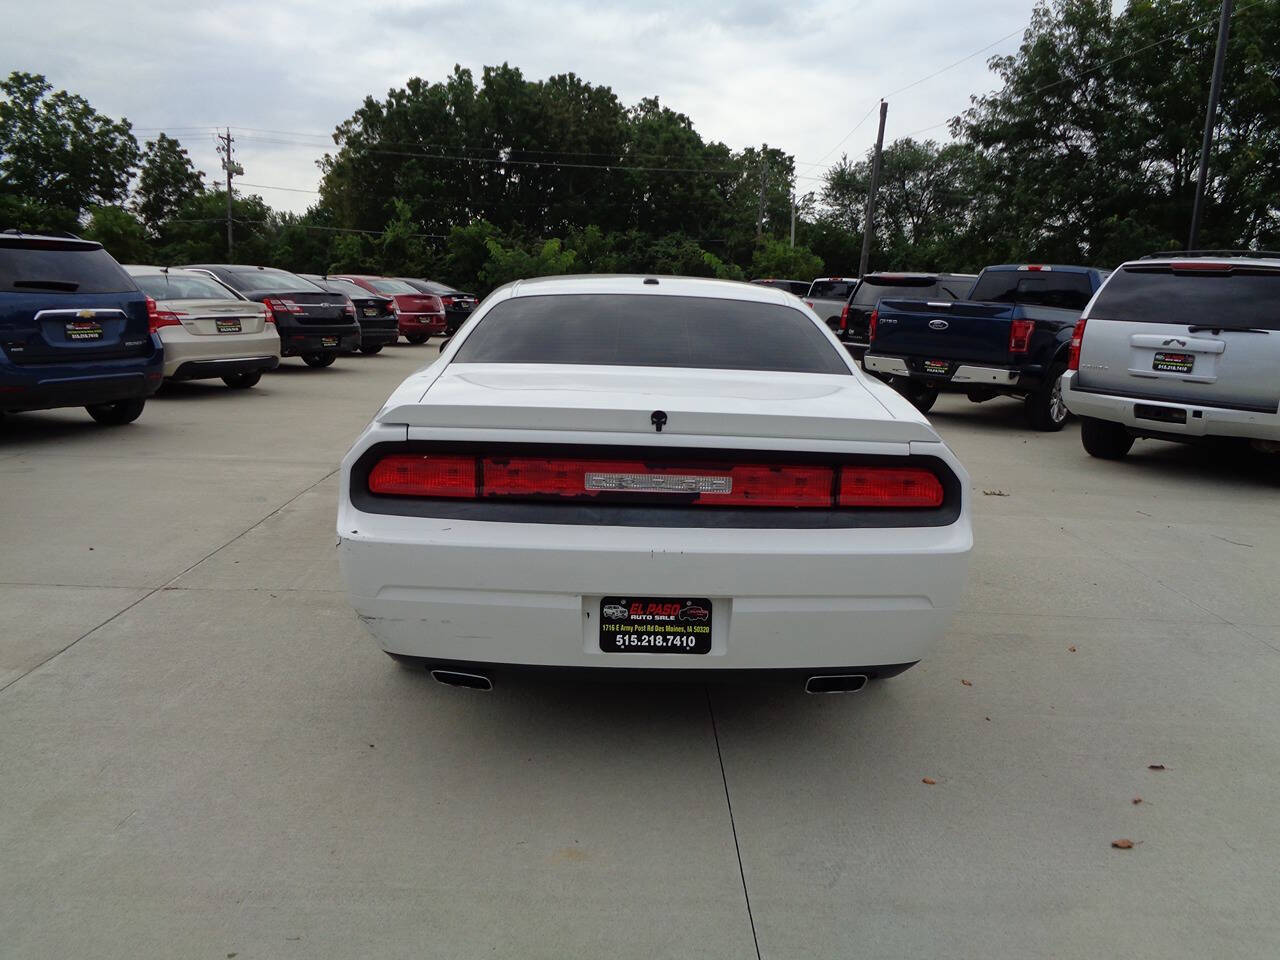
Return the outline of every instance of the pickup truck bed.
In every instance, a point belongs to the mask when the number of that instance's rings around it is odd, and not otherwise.
[[[1036,265],[1000,265],[983,270],[968,301],[934,301],[890,298],[879,300],[864,365],[868,371],[885,378],[922,410],[929,410],[941,390],[961,390],[977,403],[1002,394],[1024,399],[1031,426],[1044,430],[1060,430],[1068,415],[1061,396],[1059,380],[1066,367],[1068,346],[1074,325],[1103,278],[1099,271],[1084,267]]]

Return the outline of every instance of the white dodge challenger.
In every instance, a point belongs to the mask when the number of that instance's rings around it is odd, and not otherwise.
[[[776,289],[730,282],[671,277],[593,276],[524,280],[494,291],[434,361],[399,385],[343,460],[337,527],[341,568],[354,609],[387,654],[402,662],[424,665],[442,682],[489,689],[494,674],[516,668],[669,678],[792,678],[810,692],[852,691],[913,666],[944,633],[964,584],[972,542],[969,477],[924,417],[890,387],[863,375],[824,324],[796,298]]]

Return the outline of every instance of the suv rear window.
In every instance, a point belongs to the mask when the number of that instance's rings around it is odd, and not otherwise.
[[[918,277],[901,276],[891,277],[868,276],[856,286],[849,302],[851,306],[872,307],[883,297],[897,297],[928,300],[961,300],[967,293],[971,280],[952,280],[945,277],[926,276]]]
[[[600,294],[517,297],[497,304],[478,322],[453,359],[460,363],[529,363],[618,365],[796,372],[847,375],[851,372],[840,355],[814,323],[801,310],[776,304],[727,299],[657,295]]]
[[[134,292],[137,288],[129,276],[104,249],[54,243],[37,246],[0,245],[0,292],[58,294],[96,294]]]
[[[810,287],[807,295],[809,299],[847,299],[857,281],[815,280]]]
[[[1090,313],[1091,317],[1138,322],[1210,326],[1216,324],[1280,331],[1280,270],[1238,268],[1229,273],[1203,272],[1192,274],[1175,274],[1167,268],[1128,267],[1117,272],[1104,288]]]
[[[978,280],[968,298],[972,301],[1033,305],[1082,311],[1092,297],[1093,291],[1088,274],[1070,272],[999,270],[985,272]]]

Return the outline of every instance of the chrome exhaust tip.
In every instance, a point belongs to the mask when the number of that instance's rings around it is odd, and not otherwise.
[[[807,678],[804,687],[805,693],[814,694],[852,693],[862,691],[868,682],[868,676],[861,674],[846,674],[844,675],[817,675]]]
[[[489,677],[479,674],[439,669],[432,669],[429,674],[437,681],[450,686],[463,687],[485,691],[493,690],[493,684]]]

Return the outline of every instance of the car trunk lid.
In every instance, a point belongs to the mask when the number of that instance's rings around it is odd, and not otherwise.
[[[259,304],[249,301],[218,299],[182,300],[158,300],[158,310],[174,313],[186,331],[196,336],[214,336],[240,333],[255,334],[263,332],[265,321],[265,312]]]
[[[439,428],[458,428],[624,434],[633,434],[651,441],[656,435],[690,437],[741,437],[796,440],[864,441],[906,445],[913,441],[937,441],[937,436],[924,420],[897,420],[857,376],[641,367],[540,364],[451,364],[420,397],[393,400],[378,416],[379,422],[409,425],[411,437]]]

